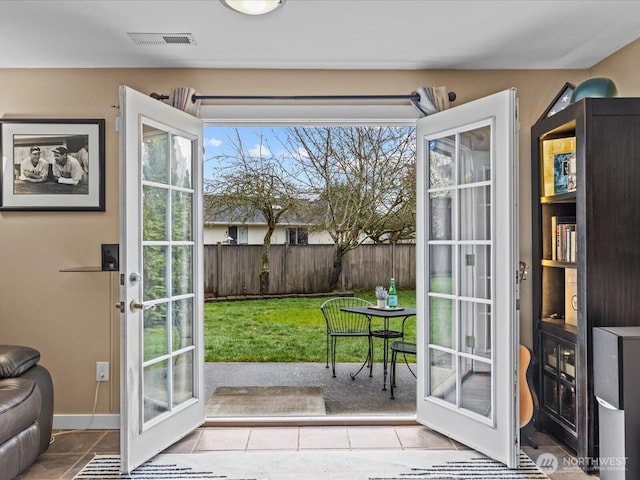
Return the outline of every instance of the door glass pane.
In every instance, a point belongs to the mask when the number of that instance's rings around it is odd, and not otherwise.
[[[452,200],[453,190],[433,192],[429,195],[430,227],[430,240],[452,240]]]
[[[171,185],[187,188],[192,188],[192,141],[184,137],[178,136],[172,136],[172,143],[171,168],[172,173],[171,180]]]
[[[193,358],[193,349],[176,356],[173,361],[173,386],[172,405],[175,406],[188,400],[193,397],[194,393],[193,382],[193,373],[194,369]]]
[[[456,366],[453,354],[433,349],[429,349],[430,390],[428,394],[432,396],[456,405],[457,401]]]
[[[143,181],[166,183],[168,182],[168,166],[169,162],[168,147],[168,134],[149,125],[143,124],[142,161],[142,177]]]
[[[143,185],[143,201],[142,210],[143,208],[142,223],[143,241],[155,241],[166,240],[168,237],[168,226],[167,217],[168,195],[169,191],[163,188],[159,188],[154,186]]]
[[[429,141],[429,189],[440,188],[454,185],[455,175],[455,136],[450,136]]]
[[[143,246],[144,278],[144,282],[143,297],[144,301],[154,300],[167,297],[168,292],[167,283],[167,246],[152,246]]]
[[[171,238],[175,241],[186,241],[192,239],[192,195],[193,194],[181,191],[174,191],[172,194],[172,233]]]
[[[436,293],[453,294],[453,282],[452,275],[453,271],[452,262],[452,247],[449,245],[430,245],[429,248],[429,273],[430,291]]]
[[[192,256],[192,246],[174,246],[172,249],[173,266],[172,295],[179,295],[192,293],[193,289]]]
[[[460,364],[461,386],[461,407],[483,416],[491,418],[491,364],[470,358],[460,357]]]
[[[459,171],[460,175],[458,182],[464,184],[487,181],[491,180],[490,133],[490,126],[485,126],[475,129],[460,133],[460,152],[459,163],[460,167]]]
[[[172,349],[175,351],[193,345],[193,298],[186,298],[188,299],[177,300],[173,302],[172,329]]]
[[[463,301],[460,304],[460,318],[461,316],[460,339],[461,351],[467,354],[471,354],[485,358],[491,358],[492,337],[491,333],[492,325],[490,313],[490,305],[486,304]]]
[[[453,302],[451,299],[430,296],[429,299],[429,306],[430,310],[429,319],[429,343],[432,344],[450,348],[453,348],[454,331]]]
[[[460,205],[459,224],[460,240],[489,240],[491,236],[490,186],[477,186],[479,187],[461,188],[459,201]]]
[[[168,342],[166,317],[167,319],[167,303],[162,303],[144,311],[143,320],[144,327],[143,336],[144,352],[143,361],[148,361],[168,353],[169,349]]]
[[[460,248],[460,277],[459,294],[464,297],[487,299],[491,298],[491,280],[490,276],[491,268],[490,247],[486,245],[462,245]]]
[[[144,421],[146,422],[167,411],[169,404],[169,393],[166,373],[169,367],[167,359],[144,367],[143,378],[144,406]]]

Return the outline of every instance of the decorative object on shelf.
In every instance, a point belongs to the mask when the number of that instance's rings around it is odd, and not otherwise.
[[[576,137],[567,137],[547,140],[543,140],[542,144],[543,150],[543,168],[544,196],[554,195],[568,192],[575,191],[576,187]]]
[[[586,80],[577,86],[573,92],[570,103],[574,103],[583,98],[599,98],[618,97],[618,92],[615,84],[611,79],[600,77],[595,77]]]
[[[57,211],[105,211],[104,201],[105,155],[104,151],[105,119],[0,119],[1,156],[5,160],[0,172],[2,193],[0,201],[0,210]]]
[[[577,269],[573,268],[565,268],[565,322],[570,325],[577,326],[577,311],[578,307],[577,298]]]
[[[387,304],[388,294],[387,290],[382,286],[376,286],[375,289],[375,293],[377,301],[377,307],[380,308],[386,308]]]
[[[575,87],[572,83],[565,83],[564,85],[546,109],[538,120],[538,122],[545,118],[549,117],[562,110],[571,103],[571,97],[574,91]]]

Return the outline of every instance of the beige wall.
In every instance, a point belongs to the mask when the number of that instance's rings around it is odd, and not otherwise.
[[[640,41],[636,41],[589,71],[288,71],[182,69],[0,70],[0,117],[9,118],[106,118],[106,211],[102,213],[58,212],[0,212],[0,343],[30,344],[42,352],[42,362],[52,372],[56,393],[55,414],[90,414],[93,407],[96,361],[112,361],[112,381],[101,385],[97,413],[117,413],[119,404],[119,318],[113,307],[118,295],[117,275],[108,273],[62,273],[61,268],[85,265],[100,265],[100,243],[118,243],[119,237],[118,137],[114,129],[118,99],[118,85],[124,84],[146,93],[167,93],[175,86],[191,86],[204,93],[226,95],[236,94],[275,95],[330,94],[407,94],[420,85],[444,85],[459,96],[454,106],[511,87],[518,88],[520,103],[520,167],[521,259],[531,262],[530,224],[530,128],[565,82],[579,83],[592,75],[608,76],[616,82],[621,96],[640,96],[636,58],[640,55]],[[530,291],[525,281],[522,291],[522,342],[531,345]]]

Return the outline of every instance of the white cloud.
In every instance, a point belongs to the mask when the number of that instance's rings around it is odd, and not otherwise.
[[[217,147],[221,146],[223,142],[220,140],[216,138],[206,138],[205,141],[205,146]]]
[[[253,156],[254,157],[267,157],[271,155],[271,153],[269,149],[266,145],[262,144],[258,144],[248,150],[249,155]]]
[[[304,158],[310,158],[306,149],[302,147],[298,147],[297,158],[301,159]]]

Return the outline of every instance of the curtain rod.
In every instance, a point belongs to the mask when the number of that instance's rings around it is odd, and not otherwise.
[[[416,93],[408,95],[314,95],[292,96],[255,96],[233,95],[229,96],[207,95],[201,95],[193,94],[190,100],[194,103],[198,100],[406,100],[420,100],[420,95]],[[158,100],[169,100],[171,96],[154,93],[150,93],[151,97]],[[449,101],[455,101],[456,97],[455,92],[449,92],[448,97]]]

